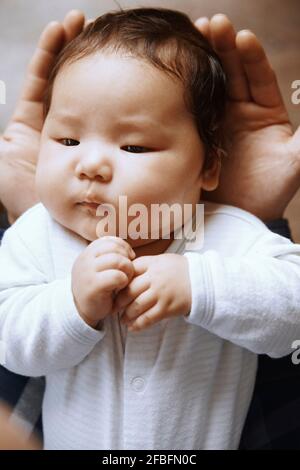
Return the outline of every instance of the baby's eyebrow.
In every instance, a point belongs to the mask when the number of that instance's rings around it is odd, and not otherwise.
[[[163,134],[161,123],[151,119],[138,119],[136,120],[119,120],[117,124],[118,127],[121,132],[136,131],[136,130],[141,131],[151,131],[156,133]]]
[[[80,118],[79,116],[75,114],[65,113],[53,113],[48,116],[48,119],[52,121],[58,121],[62,123],[75,125],[79,123],[80,122]]]
[[[146,118],[141,118],[140,116],[135,118],[119,118],[113,121],[110,125],[114,132],[118,132],[119,135],[133,132],[150,133],[158,138],[167,138],[170,133],[170,126],[162,126],[162,122],[159,122],[154,119]],[[49,113],[48,117],[48,121],[52,122],[56,122],[70,126],[75,127],[73,128],[79,127],[82,123],[82,116],[73,113],[67,112],[61,111],[63,112],[57,112]]]

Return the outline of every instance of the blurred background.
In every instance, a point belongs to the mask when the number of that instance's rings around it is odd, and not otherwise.
[[[44,26],[51,20],[62,20],[66,12],[75,8],[83,10],[87,17],[94,17],[118,7],[157,6],[181,10],[186,13],[194,20],[200,16],[210,16],[221,12],[227,14],[233,22],[237,30],[244,29],[252,29],[262,41],[274,68],[278,75],[280,85],[293,125],[300,124],[300,105],[292,105],[291,100],[291,85],[294,80],[300,80],[300,0],[248,0],[145,0],[141,1],[129,0],[50,0],[0,0],[0,79],[6,83],[6,105],[0,104],[0,132],[2,131],[14,108],[24,76],[26,65],[33,52],[39,36]],[[294,239],[300,243],[300,190],[287,208],[286,215],[290,221]]]

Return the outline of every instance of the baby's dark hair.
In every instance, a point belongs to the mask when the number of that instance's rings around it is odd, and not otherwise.
[[[224,115],[226,98],[226,84],[225,75],[219,59],[207,40],[197,29],[187,15],[177,11],[160,8],[137,8],[107,13],[99,17],[85,28],[82,33],[69,43],[58,56],[50,77],[48,86],[44,99],[44,112],[45,118],[50,108],[52,89],[55,78],[62,67],[92,54],[102,51],[129,54],[136,58],[141,58],[169,75],[178,79],[182,82],[184,89],[184,97],[187,108],[194,117],[197,128],[206,150],[206,163],[216,154],[221,146],[221,139],[220,126]]]

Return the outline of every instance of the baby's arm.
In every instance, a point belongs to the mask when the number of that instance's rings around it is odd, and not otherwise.
[[[0,331],[1,349],[5,353],[1,363],[10,370],[23,375],[34,376],[46,375],[56,370],[76,366],[91,352],[94,347],[103,337],[105,333],[104,329],[98,331],[87,324],[78,313],[73,297],[71,277],[49,282],[33,250],[28,248],[14,226],[5,234],[0,250]],[[100,310],[100,315],[102,319],[108,313]],[[90,286],[82,286],[82,292]],[[82,273],[82,282],[85,282],[84,273]]]
[[[292,344],[296,339],[300,339],[300,245],[294,244],[282,237],[267,231],[260,238],[244,256],[223,256],[212,249],[204,253],[189,252],[184,255],[166,254],[139,258],[133,262],[136,269],[136,277],[118,296],[115,309],[124,310],[123,320],[131,330],[139,331],[165,318],[181,315],[190,323],[206,329],[212,333],[256,353],[267,354],[272,357],[279,357],[292,353]]]
[[[192,307],[190,313],[186,318],[187,322],[198,325],[219,336],[258,354],[266,354],[272,357],[279,357],[290,354],[292,350],[292,344],[296,339],[300,339],[300,245],[293,244],[289,240],[267,231],[252,247],[246,255],[237,257],[225,257],[212,250],[208,251],[203,254],[190,252],[185,255],[189,262],[189,268],[192,292]]]

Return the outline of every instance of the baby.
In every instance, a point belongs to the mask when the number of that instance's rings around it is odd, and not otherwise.
[[[120,212],[119,196],[126,196],[128,207],[138,203],[149,211],[154,204],[190,206],[195,215],[202,191],[216,189],[219,175],[220,126],[225,105],[225,78],[218,59],[208,44],[185,15],[171,10],[143,8],[107,14],[98,18],[62,51],[54,68],[45,100],[45,122],[42,134],[37,174],[37,186],[41,203],[29,210],[6,232],[0,251],[0,337],[5,347],[4,366],[17,373],[30,376],[47,376],[43,407],[45,449],[237,449],[254,386],[258,352],[277,357],[290,354],[293,341],[300,337],[300,247],[270,232],[257,218],[238,208],[205,202],[204,244],[189,250],[186,236],[175,238],[181,223],[172,220],[167,234],[162,234],[163,222],[159,226],[159,236],[153,239],[147,231],[140,237],[121,238],[120,223],[108,236],[97,209],[115,207]],[[133,220],[129,212],[128,225]]]

